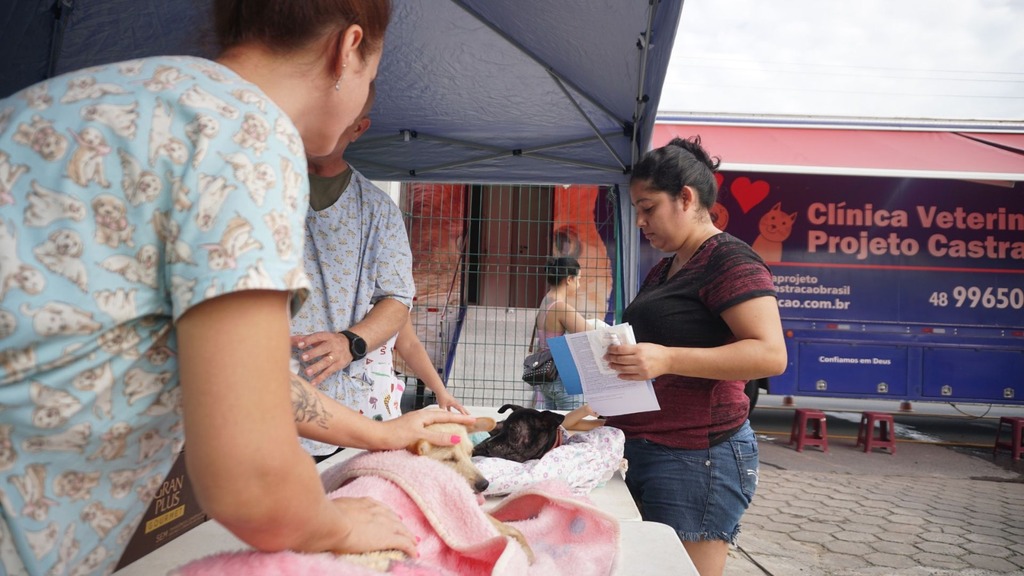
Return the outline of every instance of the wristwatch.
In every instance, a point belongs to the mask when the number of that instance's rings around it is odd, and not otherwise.
[[[349,340],[349,349],[352,356],[353,360],[359,360],[365,358],[367,351],[367,344],[360,336],[348,330],[344,330],[340,332]]]

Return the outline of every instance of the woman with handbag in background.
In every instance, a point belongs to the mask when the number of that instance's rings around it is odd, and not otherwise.
[[[541,304],[535,320],[535,331],[538,351],[548,349],[547,339],[588,330],[593,328],[574,306],[577,301],[577,292],[580,286],[580,266],[577,260],[571,257],[552,257],[546,263],[545,271],[547,282],[550,287]],[[561,379],[557,377],[552,381],[535,385],[534,407],[538,409],[563,410],[573,410],[583,405],[583,395],[572,395],[567,393]]]

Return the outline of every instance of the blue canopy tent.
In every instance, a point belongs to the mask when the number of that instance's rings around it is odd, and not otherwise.
[[[372,129],[350,152],[366,174],[375,179],[462,182],[570,183],[622,184],[630,166],[648,142],[682,5],[681,0],[515,0],[397,0],[382,62]],[[214,49],[205,28],[208,0],[36,0],[5,3],[0,11],[0,98],[48,77],[79,68],[148,55],[173,53],[211,56]]]
[[[629,167],[648,140],[678,20],[680,3],[593,0],[505,2],[489,0],[450,0],[441,2],[398,2],[381,67],[379,93],[370,131],[351,148],[353,162],[375,179],[453,182],[582,183],[613,184],[625,182]]]
[[[650,141],[663,82],[682,9],[682,0],[394,0],[394,15],[386,38],[371,129],[346,154],[370,178],[382,180],[449,182],[625,185],[630,169]],[[213,55],[215,49],[206,28],[209,0],[21,0],[0,5],[0,98],[51,76],[83,67],[156,54]],[[636,252],[636,237],[625,235],[621,252],[627,259]],[[636,286],[635,272],[625,267],[627,298]],[[626,194],[621,194],[622,223],[632,213]]]

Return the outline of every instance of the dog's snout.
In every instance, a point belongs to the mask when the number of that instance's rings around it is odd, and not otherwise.
[[[489,481],[485,478],[481,476],[475,481],[473,485],[475,492],[479,493],[483,493],[487,489],[489,485]]]

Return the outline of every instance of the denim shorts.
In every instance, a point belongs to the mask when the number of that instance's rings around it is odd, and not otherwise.
[[[533,386],[534,392],[534,408],[541,410],[561,410],[570,411],[582,406],[583,402],[583,395],[573,395],[566,392],[564,385],[560,378],[549,383]]]
[[[752,501],[758,480],[759,462],[756,438],[748,420],[731,438],[707,449],[691,450],[671,448],[642,439],[626,440],[624,454],[628,464],[626,482],[644,520],[663,523],[673,527],[682,541],[723,540],[733,545],[739,532],[739,520]]]

